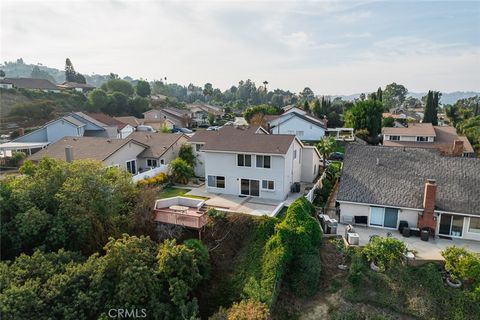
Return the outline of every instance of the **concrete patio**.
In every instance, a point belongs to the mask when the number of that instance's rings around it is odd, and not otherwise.
[[[443,260],[440,252],[446,248],[455,245],[474,252],[480,252],[480,242],[453,238],[452,240],[446,239],[442,239],[437,237],[434,239],[430,238],[429,241],[422,241],[419,237],[415,236],[405,237],[395,230],[390,230],[379,228],[375,228],[363,226],[354,226],[355,230],[359,235],[360,239],[359,245],[364,246],[369,242],[370,236],[375,235],[386,237],[388,232],[392,233],[392,237],[400,240],[407,244],[409,250],[417,250],[416,259],[419,260]],[[342,224],[338,224],[337,230],[337,234],[344,235],[345,231],[346,225]]]
[[[254,197],[242,197],[233,195],[217,194],[206,192],[205,185],[193,189],[185,195],[199,196],[209,198],[204,203],[209,206],[221,209],[225,209],[225,211],[237,212],[260,216],[265,215],[271,216],[276,207],[281,203],[277,200],[261,199]]]

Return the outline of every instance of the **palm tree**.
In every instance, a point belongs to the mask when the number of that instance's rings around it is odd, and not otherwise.
[[[325,169],[326,166],[326,160],[329,155],[336,150],[336,142],[334,138],[332,137],[325,137],[317,143],[316,147],[322,156],[323,160],[323,165]]]
[[[194,172],[191,166],[184,160],[180,158],[176,158],[170,162],[169,167],[170,172],[172,180],[177,183],[183,184],[187,184],[190,178],[194,177]]]

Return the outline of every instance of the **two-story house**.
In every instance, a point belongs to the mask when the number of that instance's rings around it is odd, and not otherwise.
[[[174,124],[175,127],[190,127],[192,123],[191,111],[171,107],[167,107],[169,108],[152,109],[143,113],[145,122],[150,121],[168,121]]]
[[[325,135],[327,128],[323,120],[317,118],[307,114],[305,111],[298,108],[292,108],[277,116],[265,116],[271,133],[274,134],[295,134],[300,140],[307,141],[317,141],[322,139]]]
[[[468,139],[464,136],[459,136],[454,127],[446,126],[434,126],[430,123],[412,123],[405,127],[395,128],[386,127],[382,129],[383,141],[383,146],[394,147],[411,147],[436,149],[445,155],[471,157],[475,156],[473,148]]]
[[[211,114],[217,119],[221,117],[224,113],[221,109],[215,106],[204,104],[190,104],[186,106],[191,111],[192,124],[199,126],[204,125],[209,125],[209,114]]]
[[[321,163],[319,154],[315,147],[304,146],[294,135],[270,134],[260,127],[256,128],[225,126],[217,131],[199,131],[189,141],[197,157],[196,175],[206,177],[206,188],[207,192],[246,196],[259,197],[278,200],[284,200],[291,191],[292,185],[297,182],[311,182],[317,177]]]

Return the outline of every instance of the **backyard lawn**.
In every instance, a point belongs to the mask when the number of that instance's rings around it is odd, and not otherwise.
[[[192,190],[191,189],[187,189],[174,187],[166,187],[158,193],[158,195],[159,199],[173,197],[177,196],[181,196],[198,199],[202,199],[205,200],[209,198],[197,196],[191,195],[187,195],[185,194]]]

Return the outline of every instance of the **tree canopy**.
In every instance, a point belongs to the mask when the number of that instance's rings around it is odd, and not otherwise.
[[[373,139],[376,138],[381,131],[382,123],[383,104],[377,100],[365,100],[363,101],[357,101],[353,107],[348,111],[346,112],[345,119],[347,127],[352,127],[356,130],[360,130],[365,129],[368,131],[369,137]]]

